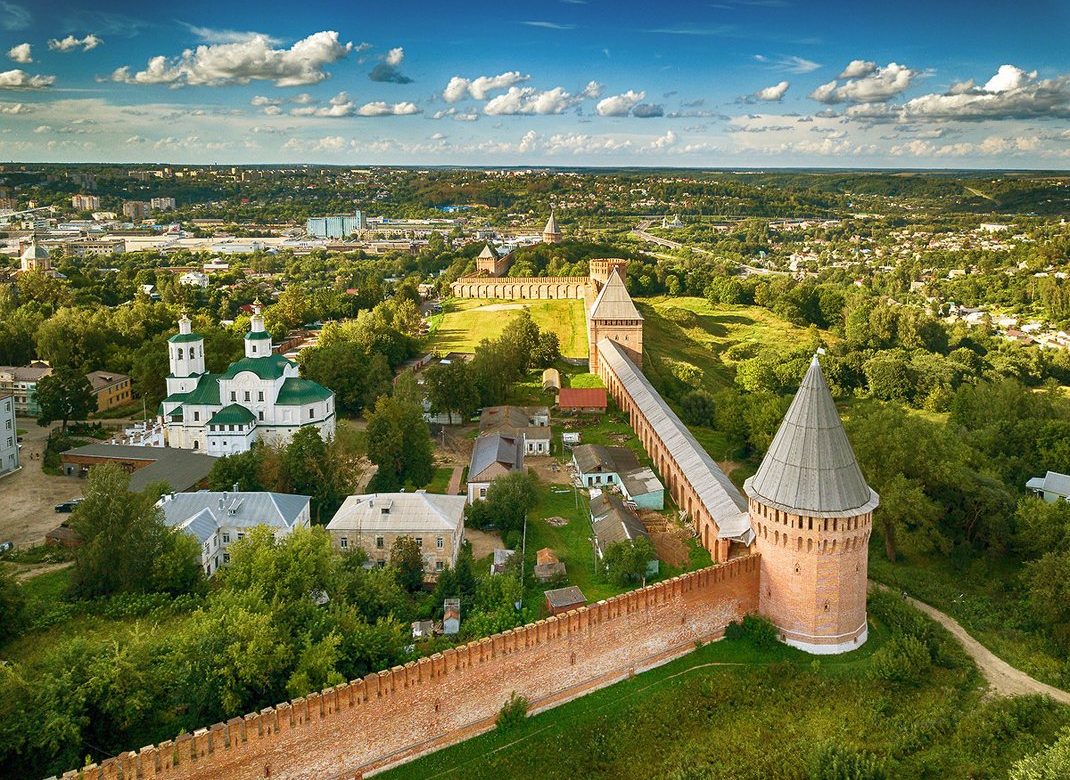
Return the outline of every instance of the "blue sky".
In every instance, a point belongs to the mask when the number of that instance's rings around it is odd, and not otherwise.
[[[1070,4],[1053,2],[973,2],[824,3],[799,0],[713,0],[675,3],[626,0],[434,3],[305,2],[297,5],[242,1],[162,4],[0,0],[0,159],[18,161],[168,161],[178,163],[318,162],[352,164],[997,167],[1070,168]]]

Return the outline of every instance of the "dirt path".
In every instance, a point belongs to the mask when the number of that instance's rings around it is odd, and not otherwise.
[[[14,573],[15,579],[19,581],[25,581],[47,573],[68,568],[74,565],[74,561],[68,561],[64,562],[51,564],[32,564],[28,565],[16,564],[8,564],[13,567],[18,567]]]
[[[447,495],[457,495],[461,494],[461,478],[463,471],[463,466],[454,466],[447,491]]]
[[[975,662],[994,693],[1010,696],[1036,694],[1046,695],[1063,704],[1070,704],[1070,693],[1041,682],[1005,662],[972,637],[955,619],[931,606],[908,596],[907,600],[914,606],[946,628],[959,642]],[[874,583],[878,587],[889,589],[878,583]]]

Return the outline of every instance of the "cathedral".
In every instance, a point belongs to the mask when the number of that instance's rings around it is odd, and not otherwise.
[[[170,338],[168,344],[170,372],[166,380],[168,395],[161,404],[159,415],[168,446],[201,451],[216,457],[247,451],[255,441],[286,444],[301,427],[315,426],[325,440],[333,435],[335,428],[335,400],[333,392],[313,381],[301,378],[296,364],[273,351],[271,337],[266,330],[260,306],[257,302],[248,333],[244,336],[245,357],[233,363],[221,374],[208,373],[205,368],[204,338],[192,332],[190,319],[184,315],[179,321],[179,332]]]

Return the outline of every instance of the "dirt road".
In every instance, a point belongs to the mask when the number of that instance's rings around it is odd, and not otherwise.
[[[46,533],[57,525],[65,517],[54,512],[54,505],[71,498],[81,496],[84,482],[76,477],[55,477],[44,474],[41,468],[41,459],[49,430],[21,417],[17,424],[26,430],[20,455],[21,470],[0,480],[0,542],[11,540],[19,547],[42,541]]]
[[[1005,662],[968,634],[966,630],[953,618],[929,605],[907,596],[907,600],[914,606],[945,627],[959,642],[975,662],[994,693],[1010,696],[1036,694],[1046,695],[1063,704],[1070,704],[1070,693],[1041,682]],[[877,583],[876,587],[885,587]]]

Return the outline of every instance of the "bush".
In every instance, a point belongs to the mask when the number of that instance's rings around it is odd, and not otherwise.
[[[1012,766],[1008,776],[1012,780],[1059,780],[1070,776],[1070,729],[1064,729],[1055,743],[1039,752],[1021,759]]]
[[[817,748],[812,755],[808,766],[807,775],[808,780],[884,780],[889,777],[884,760],[868,751],[845,747],[831,743],[824,743]]]
[[[725,639],[737,639],[749,641],[756,649],[763,651],[770,650],[777,646],[779,639],[779,632],[773,623],[764,617],[753,614],[747,614],[741,621],[730,623],[726,628]]]
[[[901,634],[893,637],[889,642],[874,653],[871,660],[870,674],[873,679],[907,685],[913,685],[919,683],[933,662],[929,650],[923,642],[914,636]]]
[[[525,722],[529,706],[529,700],[513,691],[507,701],[500,710],[496,723],[497,728],[502,731],[507,731],[515,729]]]

